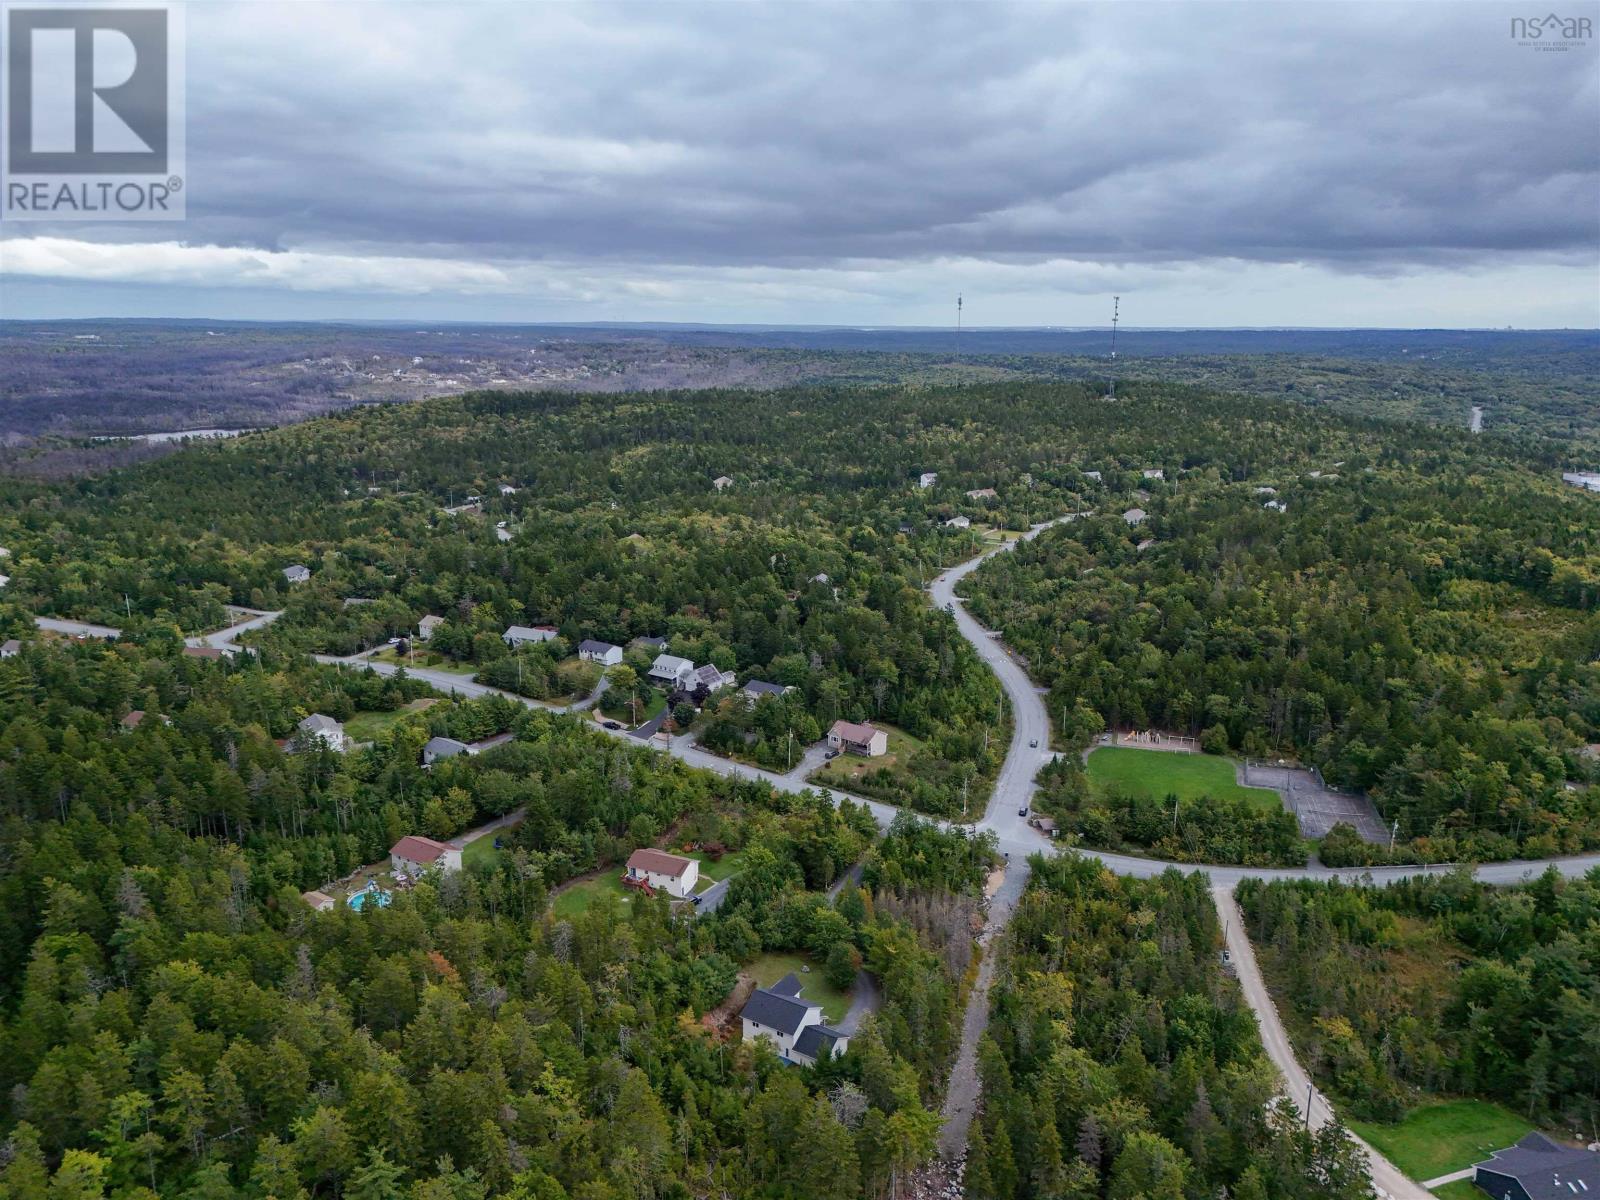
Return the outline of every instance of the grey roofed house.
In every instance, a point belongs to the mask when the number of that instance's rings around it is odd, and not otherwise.
[[[790,689],[782,685],[754,679],[746,682],[741,690],[745,694],[758,699],[762,696],[769,695],[781,696]]]
[[[794,1050],[797,1055],[802,1055],[813,1061],[832,1057],[834,1044],[848,1037],[843,1032],[822,1024],[813,1024],[804,1028],[795,1041]]]
[[[1085,477],[1098,482],[1102,481],[1102,472],[1097,470],[1091,471],[1083,471],[1082,473]]]
[[[13,638],[7,640],[2,644],[0,644],[0,658],[12,657],[18,654],[21,649],[21,642],[17,639]]]
[[[695,669],[694,676],[697,685],[711,691],[727,685],[733,681],[733,677],[724,673],[713,664],[707,664]]]
[[[631,638],[630,645],[658,651],[664,650],[668,643],[668,639],[664,637],[646,636]]]
[[[802,983],[794,973],[790,972],[774,984],[769,990],[786,997],[798,997],[802,989]]]
[[[434,736],[424,745],[422,753],[424,765],[430,765],[436,761],[465,754],[469,755],[477,753],[474,747],[455,739],[442,736]]]
[[[307,732],[324,733],[343,732],[343,727],[340,722],[326,715],[319,713],[312,713],[298,723],[298,728]]]
[[[741,1018],[784,1034],[793,1034],[803,1026],[810,1007],[798,997],[798,982],[795,993],[786,995],[778,990],[784,985],[780,983],[769,989],[758,989],[753,992],[741,1012]]]
[[[294,564],[282,569],[282,574],[289,583],[299,583],[308,581],[311,574],[309,568],[300,564]]]
[[[1480,1190],[1497,1200],[1570,1200],[1575,1196],[1600,1195],[1600,1153],[1562,1145],[1538,1132],[1531,1132],[1511,1147],[1494,1153],[1490,1159],[1475,1164],[1474,1181]]]
[[[1141,508],[1135,507],[1127,510],[1122,514],[1122,519],[1130,526],[1139,524],[1145,520],[1147,516],[1146,511]]]

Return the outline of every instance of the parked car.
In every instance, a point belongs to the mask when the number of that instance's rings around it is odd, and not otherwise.
[[[613,720],[607,720],[603,722],[603,727],[609,730],[620,730],[622,727],[620,723]]]
[[[831,760],[837,757],[839,751],[830,749],[825,754],[825,760]]]
[[[1019,808],[1019,816],[1026,817],[1029,811],[1028,807],[1026,805]]]
[[[1229,949],[1223,948],[1221,952],[1221,961],[1225,964],[1231,964],[1232,962],[1231,953]]]
[[[1039,743],[1037,739],[1032,739],[1029,744],[1031,748],[1038,748]]]

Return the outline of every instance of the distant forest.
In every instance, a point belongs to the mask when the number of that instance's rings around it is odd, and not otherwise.
[[[1,322],[0,468],[47,476],[79,474],[165,453],[170,448],[83,443],[80,438],[204,428],[256,428],[296,422],[360,403],[406,401],[479,389],[623,392],[695,387],[777,388],[805,384],[926,386],[1047,379],[1104,380],[1108,367],[1108,330],[968,330],[912,329],[787,329],[691,327],[273,323],[173,321],[86,321],[78,322]],[[1476,405],[1490,434],[1546,440],[1563,465],[1593,469],[1600,460],[1600,336],[1591,331],[1317,330],[1131,330],[1118,335],[1119,376],[1192,383],[1370,416],[1466,427]]]

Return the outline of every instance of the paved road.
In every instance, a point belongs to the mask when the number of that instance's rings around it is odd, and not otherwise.
[[[118,628],[90,623],[44,617],[35,617],[35,626],[42,630],[80,637],[115,639],[120,637],[121,632]]]
[[[262,628],[276,620],[282,615],[282,611],[270,611],[247,609],[237,606],[230,606],[232,611],[252,614],[246,620],[219,630],[186,640],[186,644],[193,646],[204,646],[231,651],[237,650],[237,639],[245,633]]]
[[[1310,1081],[1297,1059],[1263,979],[1231,887],[1213,887],[1213,897],[1242,992],[1255,1013],[1263,1047],[1284,1080],[1288,1096],[1305,1115],[1309,1104],[1310,1124],[1318,1129],[1333,1119],[1333,1111],[1320,1089],[1312,1093]],[[1406,1177],[1399,1169],[1353,1133],[1351,1137],[1367,1154],[1372,1181],[1381,1194],[1400,1200],[1432,1200],[1430,1191]]]

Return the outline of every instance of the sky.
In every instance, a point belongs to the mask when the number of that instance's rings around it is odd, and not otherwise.
[[[960,293],[967,325],[1090,325],[1106,323],[1114,293],[1130,326],[1600,327],[1600,49],[1592,36],[1557,53],[1518,43],[1510,24],[1528,8],[1494,3],[781,3],[225,3],[196,0],[186,7],[187,218],[180,222],[5,223],[0,228],[0,317],[122,316],[935,325],[952,323]],[[1600,3],[1562,7],[1600,29]]]

